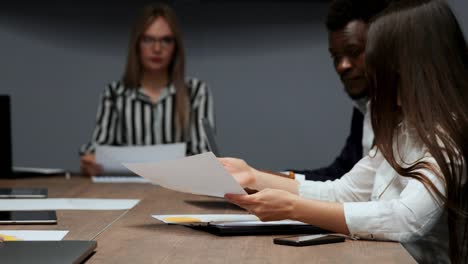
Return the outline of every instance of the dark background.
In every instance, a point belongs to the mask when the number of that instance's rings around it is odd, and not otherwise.
[[[329,1],[205,1],[182,0],[173,2],[181,22],[187,49],[188,74],[208,82],[214,94],[219,146],[223,155],[241,157],[256,166],[272,169],[291,167],[315,167],[328,164],[339,152],[349,131],[352,103],[347,97],[332,66],[327,44],[327,33],[323,23]],[[20,1],[3,3],[0,12],[1,59],[0,64],[0,92],[12,95],[14,164],[19,166],[59,167],[78,170],[78,148],[91,138],[99,95],[107,83],[120,78],[124,65],[130,28],[138,12],[148,1],[129,1],[125,2],[103,1],[85,2],[45,1],[30,3]],[[468,29],[468,2],[464,0],[451,0],[450,2],[466,33]]]

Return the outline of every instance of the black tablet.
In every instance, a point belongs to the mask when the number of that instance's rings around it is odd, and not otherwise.
[[[48,190],[45,188],[0,188],[0,198],[47,198],[48,194]]]
[[[0,211],[0,224],[57,224],[57,217],[55,211]]]

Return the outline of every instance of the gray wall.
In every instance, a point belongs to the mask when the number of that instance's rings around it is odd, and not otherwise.
[[[288,1],[241,2],[193,1],[176,1],[177,12],[182,23],[188,54],[188,71],[190,76],[195,76],[208,82],[215,96],[218,139],[222,154],[244,158],[256,166],[273,169],[292,167],[317,167],[331,162],[343,145],[349,129],[352,104],[345,94],[332,66],[327,49],[327,36],[323,24],[326,2]],[[1,81],[0,92],[12,95],[14,164],[24,166],[59,167],[78,170],[78,147],[89,139],[93,128],[98,96],[107,83],[120,77],[124,63],[130,26],[138,10],[146,2],[118,3],[105,1],[91,6],[84,4],[72,5],[64,2],[33,4],[25,8],[19,4],[7,4],[0,14],[1,59],[0,63]],[[462,0],[452,0],[452,4],[466,32],[468,25],[468,4]]]

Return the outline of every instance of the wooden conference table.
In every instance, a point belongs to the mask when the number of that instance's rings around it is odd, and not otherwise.
[[[141,199],[140,203],[130,210],[114,211],[75,211],[63,210],[57,211],[58,225],[1,225],[0,229],[59,230],[70,230],[64,240],[96,240],[98,244],[97,251],[86,263],[233,263],[393,263],[416,263],[400,243],[391,242],[357,241],[347,241],[343,243],[302,247],[291,247],[276,245],[272,243],[273,236],[250,236],[222,237],[180,226],[164,224],[152,218],[150,214],[204,214],[243,213],[245,212],[221,199],[180,193],[149,184],[129,183],[93,183],[87,178],[74,176],[70,179],[59,177],[35,178],[11,180],[0,180],[0,187],[48,187],[50,198],[116,198]]]

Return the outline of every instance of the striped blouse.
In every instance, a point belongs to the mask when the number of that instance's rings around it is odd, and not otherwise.
[[[202,128],[199,124],[199,119],[204,118],[208,119],[214,128],[214,109],[212,96],[206,84],[198,79],[192,78],[187,81],[187,86],[190,97],[190,122],[188,134],[185,139],[181,130],[175,127],[175,88],[172,84],[165,87],[157,101],[153,103],[148,96],[142,92],[142,88],[136,89],[125,88],[122,82],[114,82],[109,84],[102,94],[97,113],[96,124],[91,141],[81,147],[80,154],[93,153],[97,145],[107,145],[122,146],[131,145],[135,146],[142,145],[150,145],[186,142],[188,155],[196,154],[208,151],[208,144],[202,134]]]

